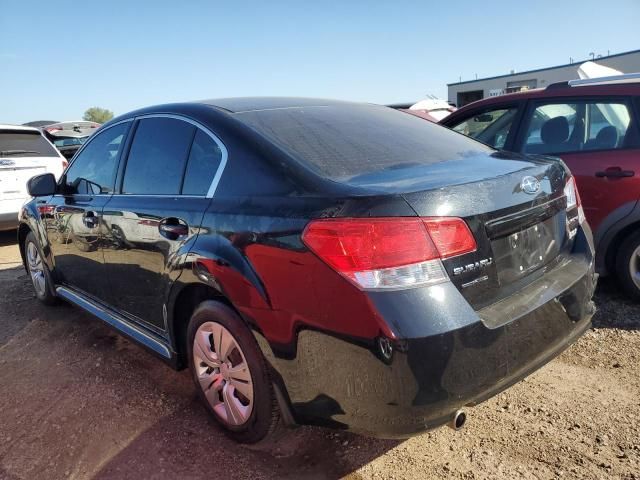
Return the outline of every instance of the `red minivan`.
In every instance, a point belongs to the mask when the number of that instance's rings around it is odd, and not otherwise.
[[[622,76],[568,81],[551,85],[546,88],[484,99],[467,105],[442,120],[440,124],[467,135],[498,149],[528,154],[559,156],[569,167],[576,179],[585,214],[593,230],[597,247],[596,266],[601,274],[615,274],[621,285],[631,297],[640,300],[640,168],[640,74],[627,74]]]

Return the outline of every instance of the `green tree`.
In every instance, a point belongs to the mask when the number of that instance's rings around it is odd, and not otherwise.
[[[99,123],[104,123],[112,119],[114,115],[112,111],[98,107],[91,107],[84,112],[83,119],[86,121],[91,121]]]

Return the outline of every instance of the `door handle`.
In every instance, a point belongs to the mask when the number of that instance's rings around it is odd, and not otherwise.
[[[601,178],[621,178],[632,177],[635,175],[635,171],[631,170],[623,170],[619,167],[612,167],[602,171],[597,171],[595,174],[596,177]]]
[[[96,212],[90,211],[88,211],[83,214],[82,218],[84,225],[88,227],[89,228],[96,228],[99,224],[99,216]]]
[[[168,218],[161,221],[158,226],[159,231],[161,235],[170,240],[176,240],[189,234],[189,229],[185,221],[175,218]]]

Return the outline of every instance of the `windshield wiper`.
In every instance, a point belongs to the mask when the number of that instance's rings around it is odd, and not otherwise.
[[[37,151],[27,150],[3,150],[5,151],[0,151],[0,156],[6,156],[24,154],[34,154],[41,155],[41,153]]]

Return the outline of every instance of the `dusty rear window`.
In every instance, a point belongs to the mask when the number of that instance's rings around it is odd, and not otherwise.
[[[353,177],[386,170],[413,167],[451,161],[476,155],[490,153],[494,150],[464,136],[412,115],[381,106],[344,104],[340,105],[299,107],[240,112],[235,117],[244,122],[277,145],[324,176],[336,180],[347,180]]]

